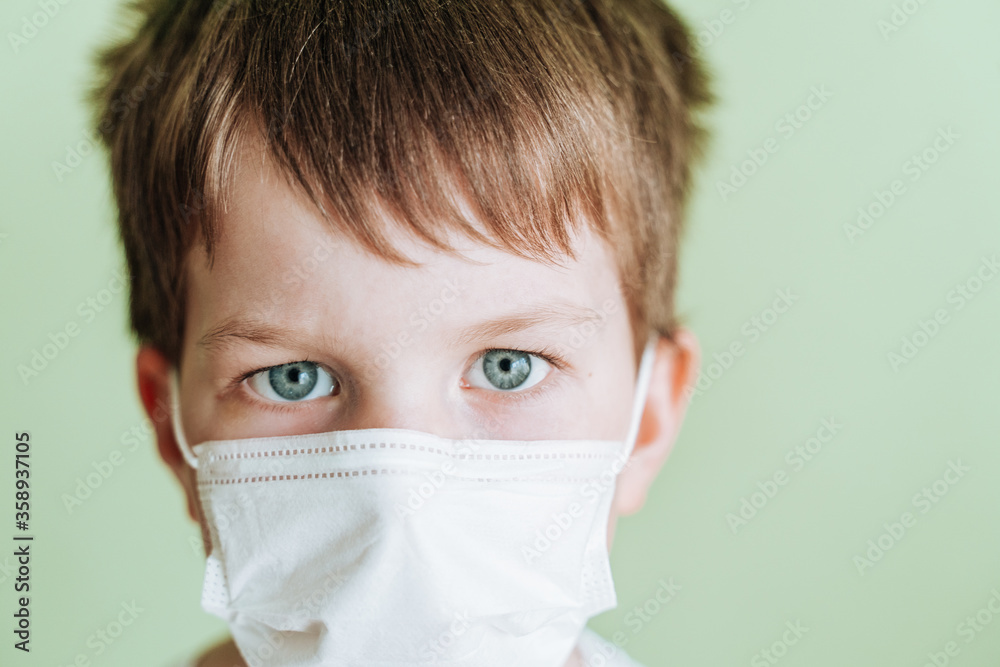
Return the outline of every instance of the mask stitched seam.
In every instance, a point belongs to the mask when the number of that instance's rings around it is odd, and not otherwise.
[[[279,475],[268,475],[221,479],[198,480],[200,485],[225,485],[241,483],[300,480],[334,478],[348,478],[382,474],[419,474],[427,471],[421,470],[391,469],[366,469],[362,470],[334,471],[327,472]],[[450,476],[449,479],[460,481],[489,482],[502,481],[555,482],[584,482],[592,480],[596,477],[548,477],[544,478],[530,477],[503,478],[483,477],[462,477]]]
[[[287,450],[269,450],[254,452],[235,452],[227,454],[214,454],[209,456],[209,462],[239,459],[273,457],[289,457],[308,454],[344,452],[349,451],[382,449],[386,448],[419,451],[424,451],[460,460],[517,460],[581,458],[588,459],[617,458],[617,453],[596,454],[575,452],[555,453],[513,454],[477,454],[453,453],[428,446],[389,442],[379,443],[362,443],[354,445],[340,445]],[[517,457],[512,459],[507,457]]]

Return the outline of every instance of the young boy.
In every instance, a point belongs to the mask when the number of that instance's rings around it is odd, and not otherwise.
[[[588,618],[616,605],[607,558],[617,517],[638,512],[678,433],[699,361],[697,339],[675,321],[673,310],[678,242],[692,166],[706,137],[694,116],[712,97],[686,27],[660,0],[288,1],[147,0],[134,6],[140,22],[131,36],[99,54],[101,78],[92,95],[96,124],[109,150],[121,235],[131,275],[130,320],[138,341],[138,392],[150,417],[164,403],[175,406],[170,420],[155,421],[159,453],[186,490],[189,514],[201,524],[207,558],[202,605],[228,621],[232,636],[188,664],[206,667],[244,665],[635,665],[624,652],[584,627]],[[124,115],[116,102],[139,85],[145,96]],[[148,70],[163,74],[149,87]]]

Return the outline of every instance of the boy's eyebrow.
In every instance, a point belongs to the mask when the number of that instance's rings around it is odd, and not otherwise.
[[[480,339],[499,337],[543,324],[563,327],[578,326],[588,322],[597,323],[605,318],[594,309],[567,302],[535,304],[527,308],[470,326],[447,340],[450,346],[468,345]],[[202,336],[198,342],[199,346],[208,349],[223,347],[236,340],[245,340],[274,348],[280,345],[296,344],[302,340],[300,332],[290,328],[261,321],[233,317],[226,320]]]
[[[605,318],[594,309],[567,302],[537,304],[515,313],[508,314],[468,327],[449,339],[449,345],[456,346],[470,344],[478,340],[502,336],[543,324],[559,326],[563,328],[580,325],[589,322],[597,323]]]
[[[296,343],[301,339],[296,331],[290,328],[261,321],[234,316],[225,320],[220,324],[204,334],[198,341],[198,346],[208,349],[215,349],[226,346],[235,340],[244,340],[267,346],[275,347],[282,343]]]

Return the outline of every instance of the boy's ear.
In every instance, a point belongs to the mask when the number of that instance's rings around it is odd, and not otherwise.
[[[629,515],[639,511],[645,502],[648,491],[673,447],[683,421],[700,364],[700,349],[697,339],[689,329],[678,328],[673,341],[662,336],[658,341],[645,404],[635,444],[628,463],[619,475],[614,502],[618,515]]]
[[[137,352],[136,367],[138,390],[145,410],[152,423],[160,456],[177,477],[185,491],[190,517],[197,521],[197,515],[194,476],[185,461],[174,436],[170,410],[170,375],[171,365],[160,351],[150,346],[141,346]]]

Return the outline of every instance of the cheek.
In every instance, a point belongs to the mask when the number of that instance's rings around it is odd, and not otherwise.
[[[595,349],[591,375],[586,378],[587,395],[586,418],[591,424],[595,437],[612,440],[623,440],[627,434],[633,405],[636,373],[632,335],[626,320],[615,318],[607,323],[599,348]]]
[[[618,371],[602,383],[600,387],[595,387],[596,392],[592,401],[592,406],[589,412],[594,433],[600,433],[599,439],[616,440],[624,440],[629,424],[633,388],[627,376]]]
[[[550,438],[613,440],[623,440],[628,424],[632,388],[630,382],[627,363],[623,367],[608,360],[593,366],[585,377],[567,383],[568,387],[553,393],[553,398],[541,408],[538,419],[549,422]]]

